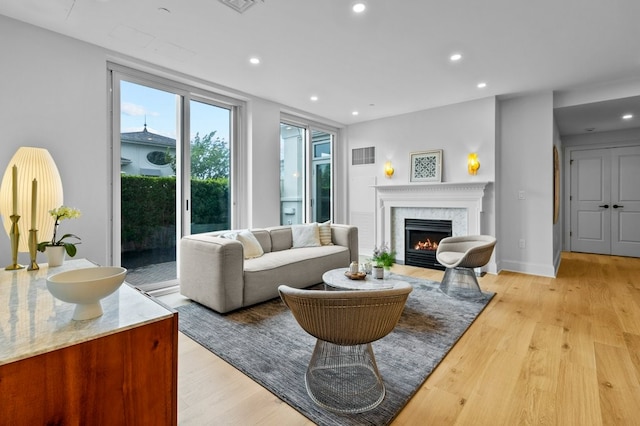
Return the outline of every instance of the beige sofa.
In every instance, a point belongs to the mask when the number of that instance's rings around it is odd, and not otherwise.
[[[305,288],[322,282],[322,273],[335,268],[348,267],[351,262],[358,260],[358,235],[357,228],[349,225],[331,224],[331,245],[294,248],[294,240],[291,226],[281,226],[250,230],[264,252],[260,257],[245,259],[245,249],[240,241],[222,237],[234,231],[222,231],[186,236],[180,240],[180,290],[181,294],[220,313],[224,313],[278,297],[278,286],[282,284],[298,288]]]

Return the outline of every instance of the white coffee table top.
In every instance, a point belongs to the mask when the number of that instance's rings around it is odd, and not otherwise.
[[[350,269],[348,268],[341,268],[328,271],[323,274],[322,278],[325,284],[339,289],[354,290],[365,290],[388,289],[396,287],[398,285],[405,285],[406,283],[402,281],[391,279],[377,279],[368,274],[364,280],[353,280],[347,277],[344,273]]]

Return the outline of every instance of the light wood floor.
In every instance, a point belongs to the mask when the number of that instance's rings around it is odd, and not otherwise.
[[[564,253],[558,277],[554,279],[506,272],[497,275],[487,275],[479,279],[482,288],[498,294],[428,379],[394,421],[397,425],[640,425],[640,259],[569,253]],[[272,394],[181,333],[179,343],[179,424],[184,425],[307,425],[312,423]],[[439,280],[442,272],[396,265],[393,272]]]

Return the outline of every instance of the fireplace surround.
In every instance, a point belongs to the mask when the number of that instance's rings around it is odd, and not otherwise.
[[[387,242],[398,254],[397,259],[398,263],[405,263],[404,254],[404,241],[405,237],[403,227],[405,218],[440,219],[453,221],[452,236],[482,234],[483,199],[488,182],[470,182],[462,183],[407,184],[403,185],[374,185],[376,197],[375,222],[375,235],[376,245]]]

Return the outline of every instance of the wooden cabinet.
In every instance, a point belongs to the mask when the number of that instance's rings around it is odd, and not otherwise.
[[[0,425],[177,425],[177,313],[158,304],[150,298],[125,284],[113,295],[103,301],[104,316],[93,320],[71,321],[72,306],[47,297],[35,283],[40,301],[25,304],[25,310],[31,305],[45,311],[43,315],[14,312],[20,326],[23,318],[31,317],[29,332],[22,333],[11,325],[11,312],[7,322],[0,316],[0,345],[24,345],[24,349],[19,348],[13,351],[0,348],[0,386]],[[10,294],[20,294],[20,288],[8,290]],[[3,292],[0,286],[0,300],[4,305]],[[7,272],[7,274],[24,274],[28,272]],[[95,328],[95,335],[90,336],[90,328]],[[48,312],[51,301],[55,306]],[[13,285],[22,285],[14,279]],[[42,327],[41,320],[49,324]],[[28,285],[35,285],[31,279]],[[20,335],[25,333],[26,341]]]

